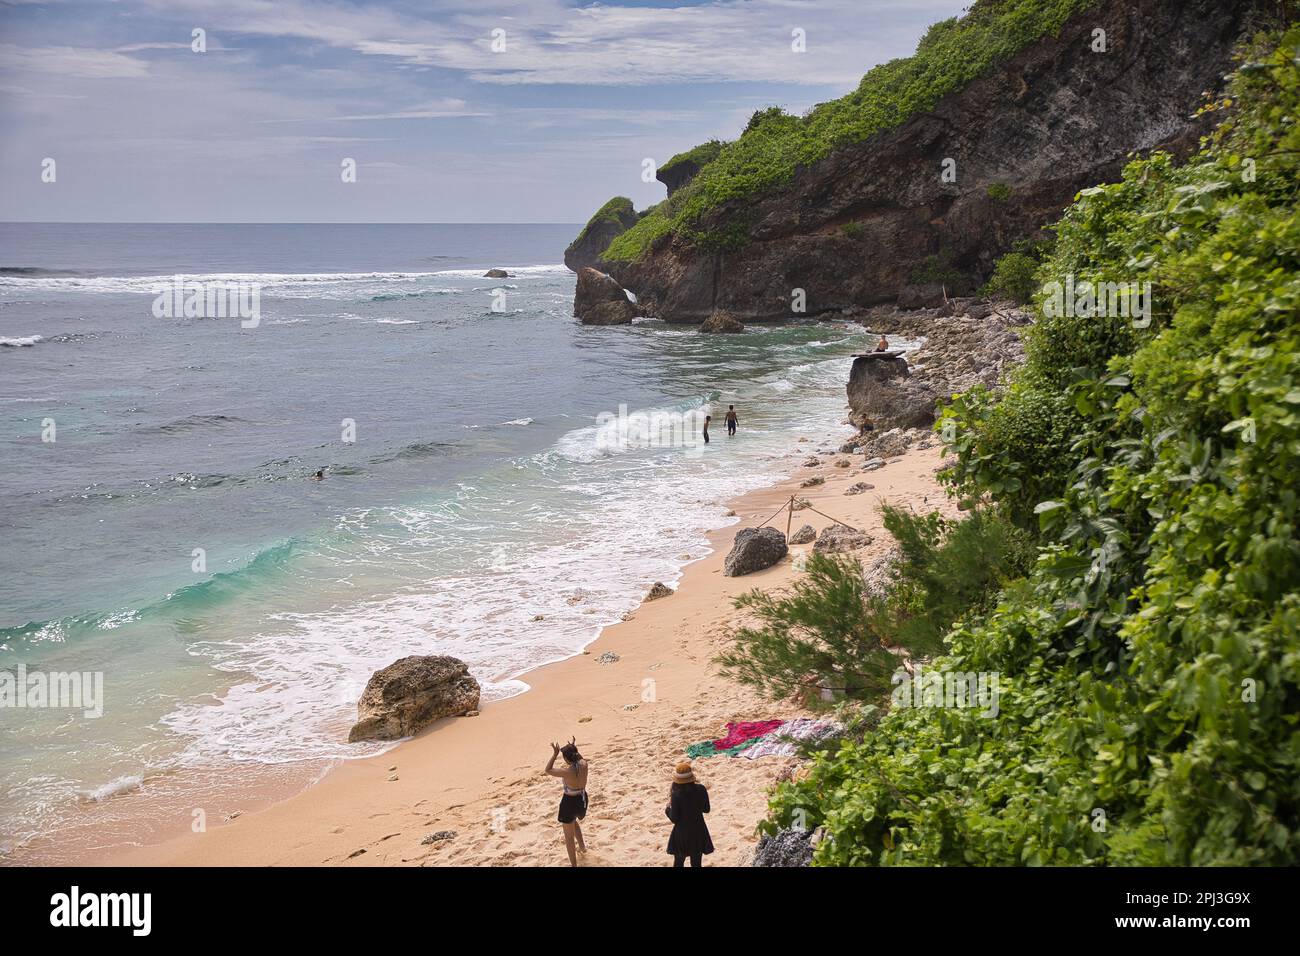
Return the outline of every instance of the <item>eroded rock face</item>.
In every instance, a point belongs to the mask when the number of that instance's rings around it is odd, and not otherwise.
[[[1070,19],[1056,35],[1044,37],[899,127],[843,147],[797,172],[789,185],[717,207],[691,227],[700,232],[720,232],[744,223],[749,239],[741,248],[717,253],[674,235],[661,237],[641,260],[607,263],[618,280],[664,321],[697,324],[721,307],[749,321],[791,317],[791,289],[805,289],[807,315],[894,301],[938,257],[973,286],[990,274],[997,258],[1056,219],[1080,189],[1116,179],[1131,153],[1164,148],[1182,156],[1195,147],[1209,120],[1193,118],[1205,90],[1219,90],[1238,40],[1252,32],[1257,13],[1276,5],[1269,0],[1104,0]],[[944,157],[960,158],[957,182],[943,182],[939,168]],[[1104,56],[1091,51],[1092,31],[1105,29],[1109,50]],[[961,281],[948,281],[948,296],[969,294]],[[937,304],[930,288],[923,301]]]
[[[579,272],[576,286],[573,313],[585,325],[612,325],[629,324],[637,314],[637,308],[627,297],[626,291],[612,277],[588,266]]]
[[[391,740],[412,735],[440,718],[462,715],[478,709],[480,694],[479,685],[464,662],[450,656],[408,656],[375,672],[368,682],[358,703],[358,720],[349,733],[349,742],[371,739]]]
[[[724,561],[724,576],[740,576],[756,572],[776,564],[788,554],[788,546],[784,535],[774,527],[742,529],[735,537],[732,549]]]
[[[868,354],[854,358],[848,389],[851,423],[859,427],[870,424],[876,429],[929,427],[934,421],[937,395],[925,382],[912,379],[907,361],[900,356]]]

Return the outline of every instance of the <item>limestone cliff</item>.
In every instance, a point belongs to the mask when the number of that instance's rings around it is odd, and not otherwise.
[[[1279,7],[1270,0],[1101,0],[1067,20],[1059,31],[1038,39],[899,126],[835,149],[813,164],[797,167],[789,183],[709,208],[688,230],[664,231],[633,258],[602,257],[598,266],[636,294],[644,312],[672,322],[699,323],[720,308],[745,321],[790,318],[796,289],[803,290],[806,315],[894,301],[925,283],[951,294],[967,293],[988,276],[997,257],[1056,219],[1078,190],[1116,177],[1130,153],[1158,149],[1187,152],[1207,127],[1193,116],[1207,91],[1218,89],[1238,43]],[[955,160],[956,181],[944,181],[945,160]],[[1105,52],[1097,51],[1097,30],[1105,30]],[[726,236],[727,243],[702,242],[700,236]]]

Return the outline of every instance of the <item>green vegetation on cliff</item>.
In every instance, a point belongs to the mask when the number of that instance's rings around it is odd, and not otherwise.
[[[914,115],[933,108],[943,96],[957,90],[1042,37],[1056,33],[1073,14],[1096,4],[1097,0],[977,0],[964,16],[939,22],[930,28],[913,56],[881,64],[866,74],[854,92],[817,106],[799,118],[774,107],[757,112],[742,135],[733,142],[718,145],[717,153],[693,180],[612,243],[602,258],[628,261],[642,255],[655,240],[669,232],[682,233],[705,214],[729,200],[750,197],[788,183],[799,166],[815,163],[839,146],[860,142],[878,133],[898,127]],[[669,165],[691,154],[694,150],[671,159]]]
[[[577,238],[571,245],[576,245],[583,240],[595,226],[605,223],[620,223],[628,217],[636,217],[634,205],[630,197],[616,196],[606,202],[589,220]]]
[[[778,786],[765,827],[825,827],[813,861],[824,865],[936,864],[1295,865],[1300,859],[1300,417],[1300,27],[1268,47],[1261,43],[1231,83],[1229,98],[1207,108],[1228,116],[1201,151],[1180,167],[1163,153],[1128,165],[1121,182],[1086,190],[1065,214],[1039,280],[1150,283],[1155,297],[1150,319],[1060,314],[1041,293],[1024,364],[1002,395],[972,391],[947,408],[942,426],[957,457],[946,477],[954,491],[1037,538],[1037,560],[1018,580],[1007,580],[989,611],[975,604],[955,618],[933,671],[997,675],[997,709],[895,705],[875,728],[817,757],[806,779]]]
[[[713,139],[686,151],[676,154],[658,168],[658,173],[666,175],[670,175],[675,168],[686,163],[692,163],[699,167],[703,167],[717,157],[724,145],[720,140]]]

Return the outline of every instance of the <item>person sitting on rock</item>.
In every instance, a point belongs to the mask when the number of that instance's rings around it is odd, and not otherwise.
[[[588,763],[577,750],[575,738],[571,738],[569,743],[563,746],[552,743],[553,753],[544,771],[548,775],[559,777],[563,780],[563,795],[559,806],[558,821],[562,824],[567,852],[572,866],[577,867],[577,853],[586,853],[586,848],[579,822],[585,818],[588,805],[586,786],[588,775]],[[563,769],[555,769],[556,757],[563,755],[566,765]]]
[[[888,351],[890,347],[886,336],[882,333],[875,348],[874,352],[883,352]]]

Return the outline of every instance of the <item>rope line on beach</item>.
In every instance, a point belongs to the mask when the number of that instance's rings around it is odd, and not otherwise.
[[[783,512],[789,510],[786,535],[788,540],[794,512],[794,505],[797,499],[797,495],[791,495],[790,499],[784,504],[772,515],[761,524],[757,526],[756,530],[764,527]],[[859,529],[813,508],[810,503],[806,509],[833,522],[837,526],[844,527],[850,530],[861,533]]]

